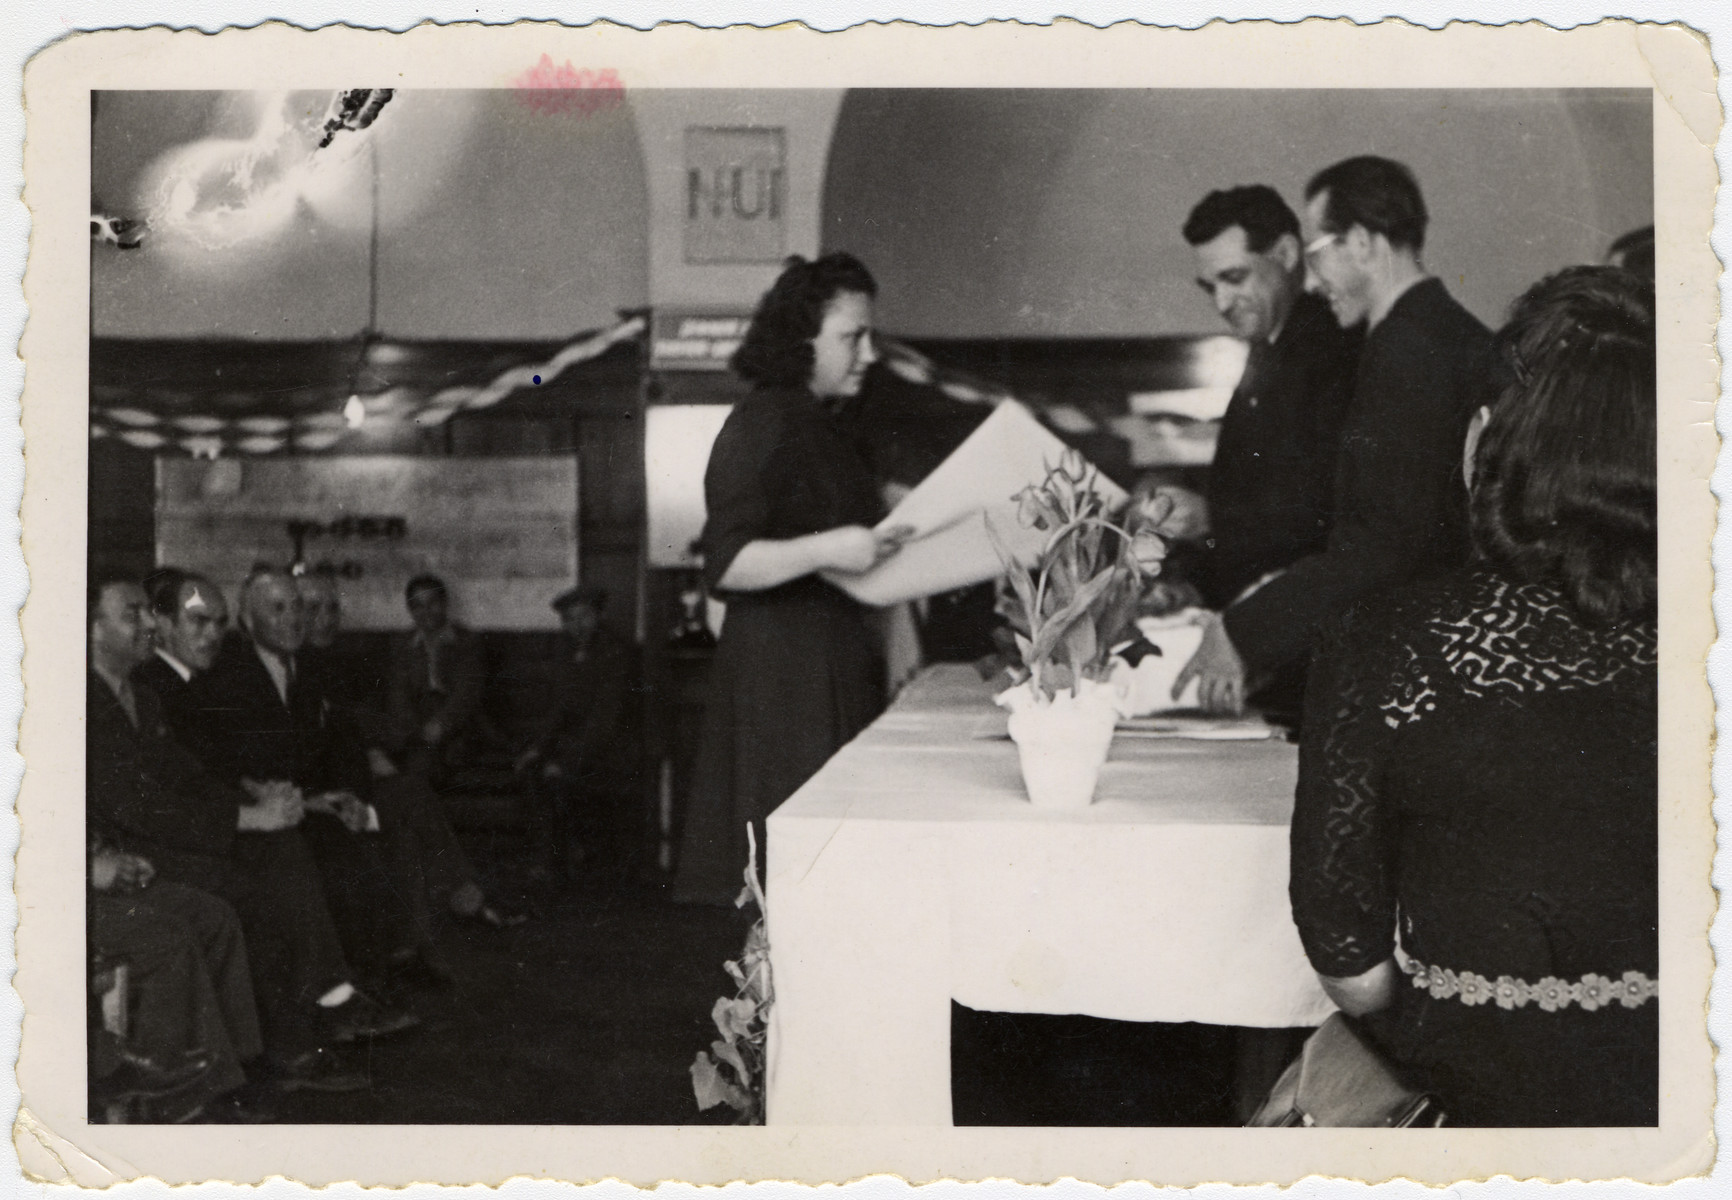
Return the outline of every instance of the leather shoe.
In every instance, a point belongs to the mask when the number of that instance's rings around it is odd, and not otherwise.
[[[416,989],[435,991],[448,990],[454,986],[454,976],[450,967],[432,947],[411,947],[398,952],[392,956],[387,966],[388,978]]]
[[[420,1017],[410,1009],[382,1004],[357,989],[350,999],[335,1007],[319,1009],[319,1014],[327,1037],[333,1042],[345,1043],[382,1037],[414,1028],[421,1023]]]
[[[370,1078],[347,1066],[333,1050],[319,1045],[290,1057],[275,1060],[272,1064],[272,1081],[277,1089],[284,1092],[307,1091],[337,1093],[360,1091],[370,1086]]]
[[[97,1090],[106,1099],[116,1101],[137,1098],[166,1096],[182,1090],[206,1074],[211,1065],[211,1058],[205,1053],[188,1054],[179,1062],[171,1065],[161,1064],[150,1056],[123,1046],[118,1048],[120,1067],[98,1082]]]

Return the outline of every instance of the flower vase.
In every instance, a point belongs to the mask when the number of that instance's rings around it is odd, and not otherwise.
[[[1009,710],[1009,735],[1017,745],[1025,787],[1032,806],[1043,809],[1076,810],[1090,805],[1111,743],[1118,714],[1114,688],[1106,683],[1085,679],[1079,685],[1074,696],[1069,688],[1059,689],[1049,701],[1029,683],[1020,684],[995,697],[996,703]]]

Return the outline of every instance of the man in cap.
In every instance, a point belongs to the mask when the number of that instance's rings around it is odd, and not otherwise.
[[[560,594],[552,602],[563,631],[553,702],[515,762],[517,769],[529,776],[550,833],[550,868],[556,877],[569,884],[584,856],[582,840],[620,840],[622,817],[639,794],[639,747],[633,648],[601,622],[608,594],[597,586],[579,586]],[[629,855],[613,854],[615,862]]]

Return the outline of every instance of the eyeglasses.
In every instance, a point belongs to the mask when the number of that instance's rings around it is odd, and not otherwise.
[[[1314,266],[1318,254],[1327,246],[1341,241],[1343,235],[1336,232],[1327,232],[1320,235],[1305,246],[1303,250],[1303,255],[1307,263]]]

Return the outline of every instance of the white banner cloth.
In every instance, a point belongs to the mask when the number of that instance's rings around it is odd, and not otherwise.
[[[1116,739],[1093,805],[1079,812],[1034,811],[1025,798],[1014,745],[1002,737],[1006,715],[991,706],[988,689],[967,666],[940,666],[923,674],[892,708],[769,818],[768,905],[776,1003],[771,1026],[768,1115],[771,1124],[950,1125],[950,1000],[981,1010],[1084,1014],[1117,1019],[1285,1027],[1317,1024],[1333,1010],[1302,953],[1287,902],[1289,830],[1297,751],[1287,743]]]

